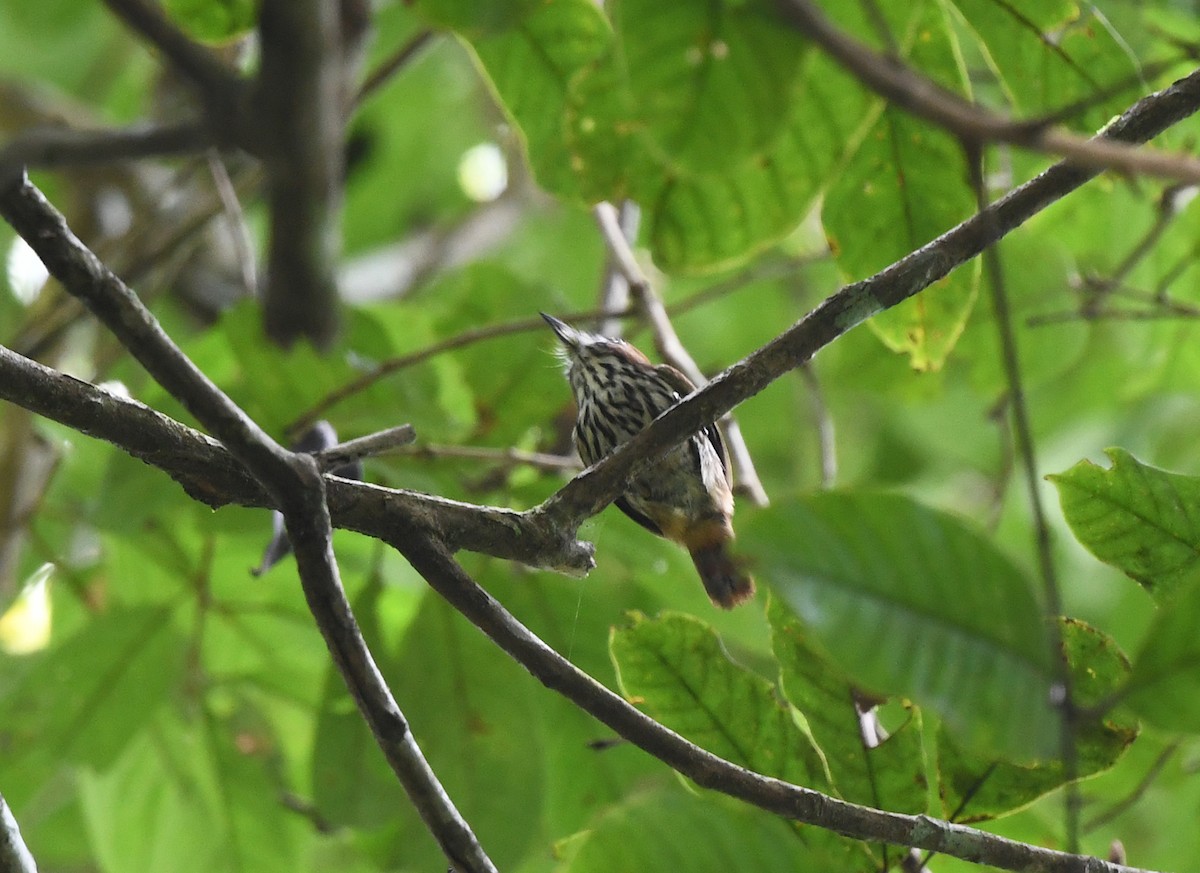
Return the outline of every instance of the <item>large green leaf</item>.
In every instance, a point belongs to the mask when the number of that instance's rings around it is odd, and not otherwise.
[[[868,103],[844,72],[815,53],[762,2],[669,4],[624,0],[606,6],[612,25],[586,0],[557,0],[476,35],[464,30],[505,106],[524,133],[533,169],[541,185],[560,195],[589,202],[633,198],[644,206],[648,241],[658,263],[667,270],[706,270],[738,263],[792,231],[808,211],[831,170],[851,146]]]
[[[928,806],[928,788],[925,770],[925,758],[919,716],[915,713],[879,745],[869,748],[863,744],[852,684],[842,671],[813,642],[803,624],[774,597],[767,611],[771,623],[773,651],[780,664],[782,688],[788,700],[800,711],[829,768],[833,786],[843,798],[874,807],[914,814],[925,812]]]
[[[1094,104],[1086,115],[1085,128],[1094,129],[1113,113],[1103,114],[1103,108],[1115,106],[1111,100],[1097,102],[1096,94],[1132,76],[1138,65],[1128,54],[1121,35],[1102,14],[1067,0],[952,0],[947,5],[978,46],[1017,113],[1027,116],[1060,109],[1081,100]]]
[[[105,873],[135,870],[167,869],[184,873],[295,870],[301,855],[301,846],[311,830],[302,819],[280,802],[281,782],[267,747],[256,745],[208,712],[203,720],[188,721],[165,711],[155,722],[154,730],[135,737],[113,765],[101,772],[85,771],[81,776],[80,796],[92,850]]]
[[[555,0],[530,7],[531,11],[509,27],[475,39],[472,43],[480,62],[506,109],[523,132],[531,164],[540,184],[558,195],[574,199],[578,196],[572,156],[568,150],[563,127],[564,108],[572,81],[583,67],[606,51],[612,40],[610,24],[592,0]]]
[[[839,266],[853,281],[872,275],[970,216],[976,200],[968,185],[962,145],[951,135],[935,129],[897,108],[884,108],[860,146],[827,194],[822,218]],[[938,369],[957,341],[975,302],[979,277],[978,265],[970,265],[935,283],[919,295],[871,319],[870,325],[890,349],[908,354],[914,369]],[[964,85],[965,74],[939,8],[929,3],[913,25],[917,33],[909,59],[923,71],[946,84]]]
[[[568,859],[556,868],[556,873],[611,873],[615,871],[687,871],[691,873],[727,873],[734,870],[753,870],[757,873],[791,873],[798,870],[838,870],[847,873],[865,873],[875,868],[868,855],[850,850],[837,854],[808,847],[783,820],[756,809],[717,798],[694,797],[674,787],[636,797],[611,809],[585,833],[562,848]]]
[[[1066,770],[1060,759],[1025,765],[999,759],[967,749],[943,730],[938,737],[938,767],[944,816],[960,822],[979,821],[1014,812],[1066,782]],[[1099,704],[1129,678],[1129,662],[1110,637],[1082,622],[1068,619],[1062,622],[1063,641],[1071,669],[1074,701],[1081,710]],[[1110,769],[1138,735],[1138,726],[1134,719],[1105,716],[1079,718],[1075,736],[1076,776],[1082,779]]]
[[[775,504],[770,512],[756,516],[743,534],[747,551],[758,558],[764,579],[856,683],[869,691],[904,695],[935,709],[967,742],[1027,758],[1054,752],[1059,722],[1049,700],[1054,683],[1044,616],[1025,576],[986,539],[958,519],[896,495],[827,493]]]
[[[773,11],[759,3],[728,4],[717,2],[660,6],[628,1],[613,5],[617,39],[613,51],[583,72],[573,87],[566,128],[585,195],[592,199],[633,198],[644,206],[648,243],[658,265],[669,271],[699,271],[733,266],[792,231],[812,205],[830,172],[850,147],[868,103],[846,75],[775,20]]]
[[[781,699],[771,683],[731,661],[713,630],[694,617],[669,613],[653,621],[635,612],[630,627],[613,629],[610,646],[623,692],[649,714],[693,742],[726,759],[755,771],[819,789],[828,784],[824,763],[811,741],[797,726],[787,702]]]
[[[1107,470],[1084,459],[1066,472],[1047,477],[1057,486],[1064,515],[1079,541],[1102,561],[1116,567],[1140,583],[1161,604],[1169,600],[1200,562],[1200,479],[1168,472],[1143,464],[1121,448],[1105,450],[1113,465]]]
[[[10,760],[36,753],[102,767],[109,765],[156,714],[179,680],[185,649],[184,640],[172,625],[171,608],[136,607],[115,610],[93,619],[76,634],[24,664],[8,659],[7,671],[24,670],[21,680],[8,687],[0,698],[0,728]]]
[[[1200,635],[1196,632],[1200,623],[1200,574],[1192,572],[1187,579],[1176,584],[1173,595],[1161,601],[1157,615],[1145,635],[1142,647],[1135,661],[1127,701],[1132,708],[1149,722],[1164,728],[1194,733],[1200,731]]]

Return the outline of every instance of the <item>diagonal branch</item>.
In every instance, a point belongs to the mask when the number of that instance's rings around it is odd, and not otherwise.
[[[388,540],[441,595],[543,684],[564,696],[633,743],[702,787],[716,790],[792,820],[812,824],[857,839],[925,849],[1006,870],[1048,873],[1138,873],[1135,869],[1093,858],[1045,849],[937,819],[886,812],[854,804],[742,768],[699,747],[647,716],[562,657],[503,608],[462,569],[441,545],[418,533],[399,531]]]
[[[287,451],[267,435],[174,344],[134,293],[70,232],[63,218],[28,180],[0,192],[0,213],[20,233],[66,290],[80,298],[115,335],[151,375],[221,440],[266,492],[283,516],[308,605],[336,664],[383,754],[451,864],[465,873],[494,873],[495,869],[425,759],[359,631],[343,587],[332,546],[332,522],[326,496],[326,484],[313,457]]]
[[[656,419],[650,427],[580,475],[532,512],[553,519],[567,530],[575,530],[582,521],[599,511],[622,492],[627,481],[697,430],[720,417],[788,371],[808,361],[817,351],[875,314],[908,299],[968,261],[1046,207],[1098,175],[1100,170],[1063,161],[1007,194],[989,207],[868,279],[841,288],[781,335],[734,365]],[[1131,143],[1146,141],[1200,109],[1200,70],[1139,101],[1108,126],[1099,138]]]
[[[220,443],[140,403],[116,395],[42,365],[0,346],[0,398],[92,437],[106,441],[144,462],[163,470],[194,499],[214,508],[234,504],[270,509],[276,505],[261,484]],[[334,525],[380,539],[400,527],[434,533],[453,550],[464,549],[580,575],[594,568],[593,547],[516,511],[470,504],[410,491],[389,489],[328,475],[325,487]]]
[[[4,798],[0,795],[0,870],[4,873],[36,873],[36,864],[23,839],[17,822]]]
[[[1013,120],[968,101],[904,65],[898,59],[882,56],[837,28],[811,0],[777,0],[784,18],[819,45],[859,81],[892,103],[951,132],[961,140],[980,143],[1003,142],[1064,157],[1071,163],[1096,170],[1112,169],[1131,174],[1159,176],[1180,181],[1200,182],[1200,160],[1179,154],[1172,155],[1138,148],[1118,137],[1086,138],[1052,126],[1047,119]]]
[[[163,54],[171,65],[183,78],[197,86],[206,105],[230,105],[242,90],[243,80],[208,48],[196,42],[169,20],[159,5],[145,0],[103,0],[109,9],[127,25]]]

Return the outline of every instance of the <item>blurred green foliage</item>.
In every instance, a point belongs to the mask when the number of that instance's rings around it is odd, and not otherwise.
[[[179,291],[230,266],[211,239],[153,263],[136,285],[193,359],[274,435],[373,366],[476,330],[595,306],[605,252],[586,208],[597,199],[635,199],[643,208],[640,244],[686,346],[706,372],[718,372],[782,331],[841,284],[872,274],[972,213],[964,159],[953,138],[881,102],[779,21],[766,0],[471,2],[378,2],[367,66],[379,65],[425,27],[438,29],[434,43],[354,113],[343,225],[347,274],[366,269],[368,293],[345,308],[340,344],[330,355],[269,345],[252,301],[205,309]],[[584,525],[599,567],[582,582],[465,554],[466,568],[524,622],[577,665],[689,738],[744,765],[878,807],[982,822],[1013,838],[1061,846],[1063,765],[1045,753],[1057,726],[1047,700],[1054,675],[1028,507],[1005,420],[1009,398],[984,276],[973,264],[821,352],[811,367],[821,394],[796,375],[782,378],[736,411],[773,506],[739,506],[741,550],[770,594],[728,615],[710,607],[685,556],[610,510]],[[266,512],[198,507],[164,475],[106,446],[7,406],[0,417],[0,498],[20,537],[4,530],[3,601],[52,561],[50,644],[35,654],[0,656],[0,786],[43,870],[437,870],[445,863],[381,759],[313,628],[289,562],[251,579],[271,527]],[[1200,854],[1197,687],[1200,348],[1195,333],[1199,205],[1164,183],[1105,175],[1043,212],[1000,244],[1040,464],[1065,612],[1063,638],[1079,703],[1112,707],[1079,725],[1085,851],[1103,856],[1118,837],[1134,866],[1186,870]],[[899,857],[692,790],[652,759],[532,680],[381,545],[339,531],[334,544],[364,632],[433,766],[501,869],[517,871],[875,869]],[[1073,107],[1062,123],[1088,134],[1141,95],[1187,71],[1200,28],[1187,2],[887,1],[825,4],[840,26],[877,48],[894,48],[943,87],[1022,118]],[[423,445],[564,452],[572,409],[545,329],[503,332],[408,365],[324,411],[344,438],[411,421]],[[0,6],[0,139],[39,123],[120,124],[179,110],[155,57],[93,2],[13,0]],[[118,193],[157,226],[177,226],[212,191],[205,164],[149,163],[37,177],[87,241],[113,263],[152,261],[147,233],[100,210]],[[13,295],[20,278],[11,258],[0,296],[0,341],[89,380],[118,380],[138,399],[186,421],[188,416],[83,316],[42,341],[38,330],[68,310],[52,283],[32,304]],[[525,509],[565,482],[563,473],[434,453],[371,459],[367,479],[463,500]],[[458,181],[460,156],[479,143],[494,143],[507,159],[510,188],[497,203],[475,204]],[[190,0],[170,8],[196,36],[222,42],[244,31],[248,4]],[[994,148],[987,167],[995,195],[1045,169],[1051,158]],[[865,691],[894,696],[879,712],[888,739],[864,750],[854,696]],[[821,491],[819,424],[833,425],[837,488]],[[53,461],[29,508],[10,512],[39,455]],[[466,257],[447,247],[475,220],[494,233]],[[1163,135],[1160,145],[1186,149],[1200,132],[1191,120]],[[266,216],[249,189],[245,217],[259,244]],[[630,339],[650,350],[649,336],[630,320]],[[939,856],[931,870],[976,869]]]

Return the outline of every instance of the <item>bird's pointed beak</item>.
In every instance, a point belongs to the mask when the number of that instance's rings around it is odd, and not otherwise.
[[[578,332],[572,327],[559,319],[547,314],[543,312],[541,315],[562,342],[569,348],[574,349],[579,346],[579,339]]]

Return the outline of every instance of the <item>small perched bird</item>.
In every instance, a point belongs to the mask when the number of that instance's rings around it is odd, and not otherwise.
[[[725,446],[716,426],[711,424],[671,450],[653,466],[636,476],[615,505],[647,529],[687,548],[709,596],[716,605],[729,609],[753,596],[755,583],[729,553],[728,544],[734,537],[732,526],[733,498]],[[572,437],[583,461],[591,466],[646,428],[656,417],[695,389],[685,375],[669,365],[653,366],[644,354],[627,342],[578,330],[558,319],[541,314],[562,342],[561,358],[579,410]]]

